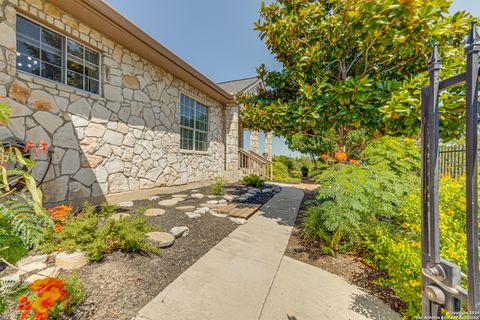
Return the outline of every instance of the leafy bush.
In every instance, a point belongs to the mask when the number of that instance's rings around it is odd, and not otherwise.
[[[265,182],[265,180],[260,177],[261,176],[255,174],[251,174],[251,175],[244,176],[241,181],[242,184],[248,187],[253,187],[257,188],[263,186]]]
[[[309,171],[308,167],[304,166],[302,166],[301,169],[302,177],[306,177],[304,178],[308,177]]]
[[[157,253],[159,250],[145,239],[145,234],[156,229],[149,226],[146,220],[141,217],[128,217],[118,220],[109,219],[109,216],[114,212],[110,206],[104,205],[97,214],[95,206],[85,205],[84,211],[76,217],[72,217],[65,222],[62,232],[49,232],[41,248],[44,252],[85,250],[90,261],[97,261],[102,259],[104,254],[114,251],[119,250],[126,252],[144,252]]]
[[[64,300],[59,304],[51,311],[49,319],[64,319],[64,316],[71,316],[79,305],[85,300],[86,296],[86,292],[85,285],[80,277],[76,273],[72,273],[72,274],[66,277],[60,277],[64,282],[65,289],[68,293],[68,299]]]
[[[365,257],[379,269],[389,275],[381,281],[382,285],[393,289],[398,296],[408,304],[407,316],[413,318],[421,313],[421,201],[420,188],[416,188],[408,195],[406,203],[399,212],[399,218],[395,224],[382,222],[377,224],[373,229],[371,236],[367,239],[365,247],[369,254]],[[466,190],[464,180],[456,180],[446,177],[440,180],[439,205],[440,209],[441,257],[459,265],[465,272],[466,264],[465,203]]]
[[[385,163],[394,172],[399,175],[420,174],[421,160],[421,154],[419,146],[411,139],[402,139],[385,136],[374,141],[366,147],[361,156],[365,163],[372,165],[381,163]]]
[[[224,180],[220,177],[216,177],[214,182],[211,187],[211,193],[214,195],[221,195],[225,192],[223,191],[224,187]]]
[[[299,177],[297,177],[293,176],[287,165],[282,161],[278,161],[275,157],[273,163],[273,180],[279,182],[294,183],[302,181]]]
[[[323,171],[317,178],[316,182],[323,187],[318,189],[316,196],[316,204],[308,209],[302,218],[306,238],[319,238],[325,241],[326,246],[331,249],[345,251],[360,248],[363,232],[362,227],[366,226],[379,219],[393,219],[398,209],[402,205],[410,183],[401,180],[384,165],[370,166],[356,166],[339,164]]]

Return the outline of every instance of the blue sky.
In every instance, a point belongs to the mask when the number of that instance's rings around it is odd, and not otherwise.
[[[174,0],[137,0],[133,1],[123,0],[106,0],[109,4],[191,65],[214,81],[218,82],[254,76],[256,67],[263,63],[272,68],[278,68],[279,65],[268,51],[263,42],[259,40],[257,32],[253,30],[253,23],[258,20],[258,12],[262,0]],[[454,0],[451,8],[452,12],[460,10],[470,11],[474,15],[480,17],[480,0]],[[288,150],[283,139],[275,138],[273,148],[274,154],[285,154],[298,155]]]

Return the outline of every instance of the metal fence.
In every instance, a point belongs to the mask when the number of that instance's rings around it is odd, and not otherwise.
[[[445,145],[440,147],[439,154],[439,170],[440,176],[449,176],[453,178],[457,178],[465,174],[466,162],[466,151],[464,146],[449,146]]]

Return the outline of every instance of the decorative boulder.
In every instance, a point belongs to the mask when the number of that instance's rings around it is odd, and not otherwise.
[[[184,237],[188,235],[189,233],[189,228],[185,226],[181,226],[179,227],[175,227],[170,230],[170,232],[175,238]]]
[[[78,252],[70,253],[62,252],[57,255],[55,261],[55,265],[63,268],[68,270],[81,268],[82,267],[88,263],[85,252],[80,251],[76,251]]]
[[[151,232],[146,234],[147,239],[153,242],[158,246],[162,248],[168,247],[172,245],[175,241],[175,237],[171,234],[166,232]]]

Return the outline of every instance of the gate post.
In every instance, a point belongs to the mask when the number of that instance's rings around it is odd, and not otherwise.
[[[480,286],[478,256],[478,160],[477,143],[478,133],[478,75],[479,67],[480,37],[477,32],[476,22],[473,22],[471,32],[467,40],[465,51],[467,58],[466,89],[466,184],[467,188],[466,193],[466,220],[467,242],[467,264],[468,286],[468,307],[471,319],[480,319]]]

